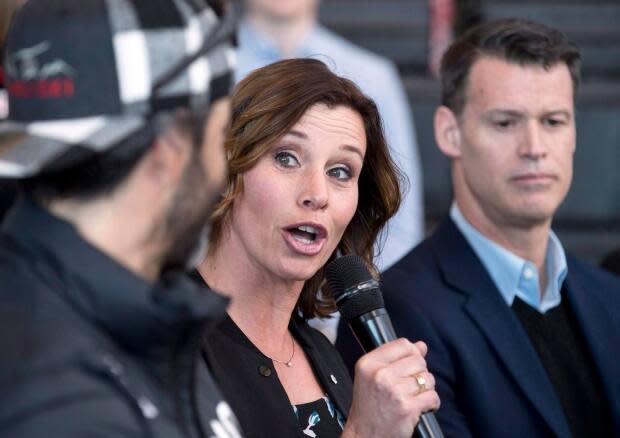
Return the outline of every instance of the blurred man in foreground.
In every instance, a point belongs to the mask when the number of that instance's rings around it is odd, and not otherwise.
[[[239,437],[235,418],[219,394],[198,353],[207,323],[224,312],[225,301],[187,279],[182,271],[201,259],[198,236],[207,234],[206,222],[224,181],[225,171],[222,141],[229,115],[228,97],[232,72],[234,20],[223,4],[182,1],[29,0],[17,14],[7,39],[6,73],[10,107],[9,122],[0,127],[0,176],[19,178],[22,195],[4,221],[0,235],[0,337],[2,360],[0,367],[0,435],[19,437],[151,436],[172,437]]]
[[[551,227],[554,214],[570,187],[576,139],[574,100],[580,77],[580,53],[560,32],[537,23],[515,20],[502,20],[477,26],[458,39],[444,55],[441,68],[442,104],[435,113],[435,137],[440,150],[451,160],[454,201],[449,216],[433,234],[383,276],[386,305],[399,335],[429,343],[428,367],[435,374],[442,407],[436,415],[447,437],[599,437],[620,435],[620,364],[617,359],[620,341],[620,280],[566,255]]]

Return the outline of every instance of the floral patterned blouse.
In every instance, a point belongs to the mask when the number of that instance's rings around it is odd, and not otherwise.
[[[304,435],[314,438],[325,438],[340,437],[344,426],[344,418],[334,405],[327,395],[315,401],[303,404],[293,405],[293,408],[298,419]]]

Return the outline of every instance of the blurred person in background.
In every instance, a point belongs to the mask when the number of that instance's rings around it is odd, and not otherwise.
[[[384,300],[398,334],[428,342],[428,369],[436,376],[442,407],[436,416],[446,437],[620,437],[620,363],[617,359],[620,343],[620,279],[567,255],[550,225],[571,184],[576,143],[575,98],[580,80],[581,57],[578,49],[559,31],[537,23],[507,18],[477,26],[456,40],[443,57],[441,69],[442,105],[436,110],[434,126],[437,146],[451,161],[454,200],[449,215],[432,235],[383,275]],[[346,356],[357,345],[342,332],[337,344]]]
[[[401,186],[404,192],[400,209],[390,221],[376,244],[382,251],[376,255],[376,264],[382,270],[392,265],[417,244],[424,236],[423,178],[419,157],[413,118],[401,80],[394,64],[387,59],[355,45],[320,25],[318,21],[319,0],[244,0],[244,16],[239,29],[239,47],[236,80],[240,80],[253,70],[281,59],[300,57],[313,57],[322,60],[337,74],[351,80],[359,86],[363,92],[376,102],[385,127],[385,133],[392,157],[399,165],[408,183]],[[321,329],[333,342],[339,318],[335,318],[314,321],[316,327]]]
[[[233,97],[231,130],[225,144],[230,171],[224,197],[215,210],[208,256],[198,269],[207,285],[232,298],[227,317],[209,332],[205,348],[208,365],[247,434],[253,437],[410,437],[421,413],[438,408],[438,399],[424,361],[426,345],[401,339],[382,346],[358,360],[354,385],[336,349],[322,334],[307,325],[307,319],[328,314],[335,308],[325,283],[324,265],[339,254],[359,254],[373,272],[374,243],[379,232],[398,207],[400,198],[397,169],[389,155],[376,105],[350,81],[334,74],[323,62],[313,59],[292,59],[275,63],[254,71],[237,85]]]
[[[7,39],[6,72],[10,103],[9,121],[0,125],[0,175],[18,178],[22,194],[4,220],[0,234],[0,389],[0,437],[240,437],[236,419],[217,389],[199,353],[207,324],[224,313],[227,300],[197,285],[184,274],[203,253],[198,236],[206,237],[208,218],[225,180],[224,132],[229,121],[229,90],[232,83],[234,20],[222,2],[178,1],[29,0],[17,13]]]
[[[9,29],[12,18],[16,11],[26,0],[4,0],[0,6],[0,57],[2,58],[2,62],[4,61],[5,39]],[[4,77],[0,73],[0,84],[3,84],[2,78]],[[3,67],[0,65],[0,72],[3,71]]]
[[[5,42],[5,38],[9,28],[11,20],[18,7],[22,5],[25,0],[4,0],[0,6],[0,120],[6,119],[8,112],[8,101],[4,81],[4,71],[3,66],[4,62]],[[17,190],[17,184],[11,179],[0,178],[0,220],[12,204],[15,198]]]
[[[25,0],[4,0],[0,6],[0,120],[4,119],[8,114],[8,105],[4,82],[4,71],[3,66],[4,62],[5,42],[5,38],[10,26],[11,20],[17,9],[23,4]]]

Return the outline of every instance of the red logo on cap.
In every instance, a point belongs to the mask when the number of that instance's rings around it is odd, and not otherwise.
[[[52,99],[59,98],[68,98],[73,96],[75,91],[75,85],[73,80],[69,79],[48,79],[50,80],[28,81],[10,81],[7,88],[10,96],[18,98],[48,98]]]
[[[14,52],[7,58],[7,89],[10,96],[18,98],[40,98],[45,99],[70,98],[75,94],[75,83],[73,79],[75,71],[69,64],[58,58],[50,62],[43,63],[37,58],[50,49],[50,42],[43,42],[37,45]]]

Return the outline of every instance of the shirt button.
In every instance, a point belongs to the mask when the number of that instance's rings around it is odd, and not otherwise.
[[[525,279],[531,279],[534,277],[534,273],[532,269],[530,268],[526,268],[524,271],[524,275]]]
[[[330,376],[330,377],[333,383],[335,384],[339,383],[338,382],[336,378],[332,373]]]
[[[259,373],[263,376],[265,377],[269,377],[272,373],[272,371],[269,367],[264,365],[260,365],[258,369]]]

